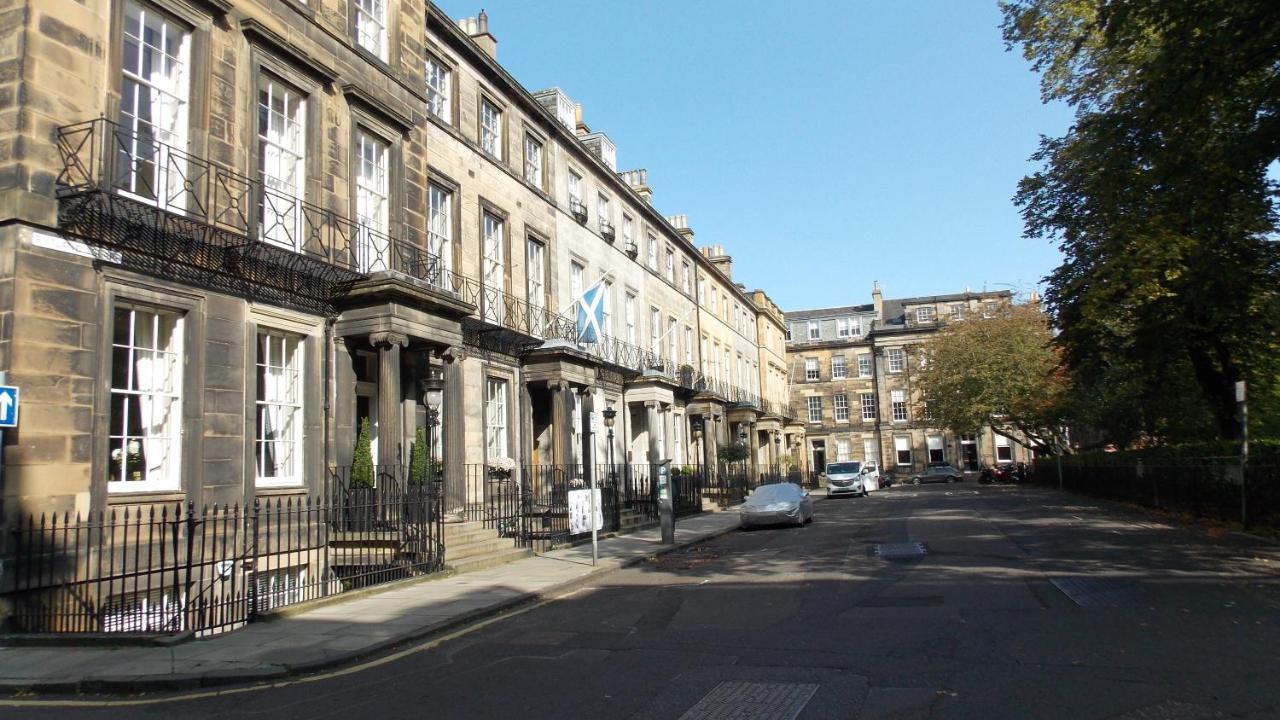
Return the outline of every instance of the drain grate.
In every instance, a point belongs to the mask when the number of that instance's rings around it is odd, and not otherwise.
[[[870,547],[868,552],[870,556],[888,559],[906,559],[922,557],[929,554],[924,543],[880,543]]]
[[[1145,595],[1141,587],[1131,582],[1108,578],[1059,577],[1049,578],[1050,582],[1080,607],[1096,608],[1101,607],[1118,608],[1135,607],[1144,603]]]
[[[678,720],[794,720],[820,687],[816,684],[725,681],[721,683],[681,716]]]

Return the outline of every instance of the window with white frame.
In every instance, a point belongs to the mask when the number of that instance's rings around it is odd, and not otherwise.
[[[509,446],[508,433],[507,399],[508,385],[505,379],[487,378],[485,389],[486,454],[487,459],[509,457],[508,450]]]
[[[673,249],[668,247],[666,251],[665,264],[665,277],[667,281],[673,285],[675,284],[675,279],[674,260],[675,254]]]
[[[602,227],[606,224],[609,224],[611,220],[611,202],[609,197],[603,194],[597,194],[597,218]]]
[[[993,301],[985,301],[983,304],[983,318],[990,318],[994,316],[996,312],[997,304]]]
[[[816,358],[805,358],[804,362],[805,366],[805,377],[806,381],[816,381],[820,379],[820,375],[819,360]]]
[[[568,170],[567,185],[569,200],[570,212],[576,214],[586,214],[586,209],[582,200],[582,179],[580,175],[572,170]]]
[[[543,145],[541,141],[531,134],[526,133],[524,144],[524,179],[531,184],[539,188],[543,187],[543,165],[542,161]]]
[[[691,327],[685,325],[684,330],[684,364],[692,368],[693,364],[693,350],[694,346],[693,337],[693,331]]]
[[[303,480],[303,422],[304,418],[303,345],[301,337],[273,330],[262,330],[257,334],[255,466],[257,485],[301,484]]]
[[[172,311],[120,304],[113,310],[109,436],[108,491],[129,492],[179,489],[181,481],[182,371],[182,315]]]
[[[1013,462],[1012,444],[1009,437],[996,432],[995,437],[996,462]]]
[[[354,0],[355,10],[355,25],[357,44],[383,61],[387,61],[387,20],[385,0]]]
[[[847,439],[836,439],[836,462],[848,462],[852,460],[851,453],[851,441]]]
[[[304,601],[307,582],[307,569],[305,565],[267,570],[256,570],[253,575],[256,589],[257,612],[264,613],[275,608],[296,604]]]
[[[677,330],[678,325],[676,318],[668,316],[666,335],[666,340],[668,348],[668,358],[670,359],[672,366],[675,366],[678,360],[678,353],[677,344],[679,337]]]
[[[546,293],[546,247],[538,238],[528,237],[526,243],[526,284],[526,299],[530,309],[529,323],[531,332],[540,337],[544,330],[543,325],[544,319],[541,311],[547,306]]]
[[[481,101],[480,124],[480,145],[483,152],[498,160],[502,160],[502,111],[493,103],[483,97]]]
[[[425,80],[428,112],[445,121],[450,122],[451,82],[451,73],[447,67],[431,56],[427,56],[425,63]]]
[[[815,320],[811,320],[807,322],[808,339],[815,340],[820,338],[820,330],[819,321]]]
[[[272,77],[264,77],[259,88],[259,160],[262,183],[261,232],[263,239],[296,250],[302,246],[302,199],[304,192],[306,136],[305,98],[301,92]]]
[[[649,268],[655,271],[658,269],[658,244],[655,236],[649,235],[647,239],[647,264]]]
[[[482,281],[484,288],[481,299],[483,307],[482,315],[485,320],[497,324],[502,322],[504,309],[502,299],[502,294],[505,283],[504,221],[493,213],[485,212],[483,216],[483,260]]]
[[[928,462],[935,463],[940,463],[945,462],[945,450],[944,439],[942,435],[933,434],[926,436],[926,446],[928,457]]]
[[[633,234],[632,230],[633,226],[633,221],[631,217],[625,214],[624,213],[622,220],[622,236],[624,244],[624,249],[628,248],[633,245]]]
[[[894,445],[896,458],[896,464],[900,466],[910,466],[912,462],[911,441],[909,437],[901,436],[894,436]]]
[[[933,323],[936,319],[936,311],[934,307],[930,306],[918,307],[915,312],[916,316],[916,322],[922,324]]]
[[[891,404],[892,418],[894,422],[906,422],[908,418],[906,395],[906,391],[899,389],[891,390]]]
[[[449,278],[452,256],[452,209],[453,197],[451,192],[433,182],[428,184],[428,211],[427,234],[428,253],[435,258],[434,268],[429,257],[427,281],[434,285],[443,286],[450,282]]]
[[[811,396],[807,398],[808,423],[820,423],[822,419],[822,399],[818,396]]]
[[[713,286],[710,291],[710,309],[713,315],[718,313],[718,288]]]
[[[650,350],[653,356],[661,358],[661,314],[659,309],[651,306],[650,311],[649,323],[650,331]]]
[[[690,297],[692,290],[692,283],[691,278],[692,274],[690,262],[684,261],[682,263],[682,289],[685,295]]]
[[[834,413],[836,422],[847,422],[849,419],[849,411],[848,398],[846,394],[836,394],[834,397]]]
[[[784,342],[792,342],[792,333],[789,325],[785,327],[784,334]]]
[[[870,378],[872,375],[872,355],[867,353],[857,355],[858,369],[859,378]]]
[[[121,66],[122,76],[119,118],[124,130],[112,141],[118,148],[120,162],[115,181],[118,188],[142,199],[170,209],[184,209],[186,195],[182,186],[185,174],[184,159],[187,149],[189,96],[190,34],[186,28],[152,8],[128,1],[125,5]]]
[[[362,273],[389,269],[388,264],[390,248],[387,231],[389,224],[389,204],[388,147],[386,143],[361,129],[357,134],[356,143],[357,167],[356,190],[357,222],[359,229],[359,239],[357,245],[357,260]]]
[[[860,393],[861,415],[863,421],[872,421],[876,420],[876,401],[873,393]]]
[[[604,333],[612,335],[613,331],[612,321],[613,309],[613,294],[611,281],[605,280],[603,283],[603,294],[602,303],[603,307],[602,316],[602,329]]]
[[[839,355],[834,355],[831,359],[831,374],[833,379],[842,379],[847,377],[847,361],[845,356]]]
[[[633,346],[637,344],[638,338],[636,310],[636,305],[637,297],[632,293],[628,292],[625,296],[624,303],[624,319],[626,326],[626,330],[627,342]]]
[[[585,268],[577,262],[571,262],[570,275],[570,290],[574,305],[574,317],[576,317],[576,310],[582,299],[584,276]]]
[[[851,318],[837,318],[837,336],[843,338],[851,336]]]
[[[905,353],[903,349],[899,348],[890,348],[887,350],[888,368],[888,372],[893,373],[899,373],[903,371],[905,367]]]
[[[711,368],[714,364],[712,357],[708,351],[708,336],[702,335],[700,343],[701,372],[705,375],[715,376],[711,373]]]
[[[699,305],[705,307],[706,303],[706,280],[700,273],[697,278],[697,291],[698,295],[697,300]]]
[[[730,382],[730,378],[732,370],[731,361],[731,351],[729,347],[723,347],[723,360],[722,367],[724,375],[722,379],[726,383]]]
[[[879,459],[879,447],[875,439],[869,438],[864,438],[863,443],[863,459],[864,463],[878,463]]]
[[[964,310],[964,306],[961,304],[954,304],[950,306],[950,317],[954,320],[959,320],[963,318]]]

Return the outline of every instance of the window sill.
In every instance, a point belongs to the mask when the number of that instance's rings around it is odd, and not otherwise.
[[[269,484],[259,483],[255,486],[255,495],[262,496],[305,494],[308,490],[306,486],[300,482],[294,483],[270,483]]]
[[[176,490],[171,488],[150,490],[129,488],[130,489],[113,490],[108,486],[107,505],[120,504],[178,502],[186,500],[186,493],[180,490]]]

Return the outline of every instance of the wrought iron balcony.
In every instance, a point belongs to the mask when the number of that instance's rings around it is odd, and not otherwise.
[[[585,223],[588,218],[588,212],[587,208],[583,202],[576,198],[571,197],[569,201],[570,209],[571,214],[581,223]]]
[[[602,219],[599,224],[599,227],[601,235],[608,243],[613,243],[616,237],[615,229],[613,224],[607,221]]]

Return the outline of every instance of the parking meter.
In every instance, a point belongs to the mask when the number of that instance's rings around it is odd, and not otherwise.
[[[666,544],[674,544],[674,513],[672,497],[673,493],[670,460],[660,461],[656,466],[656,483],[661,534],[661,543]]]

